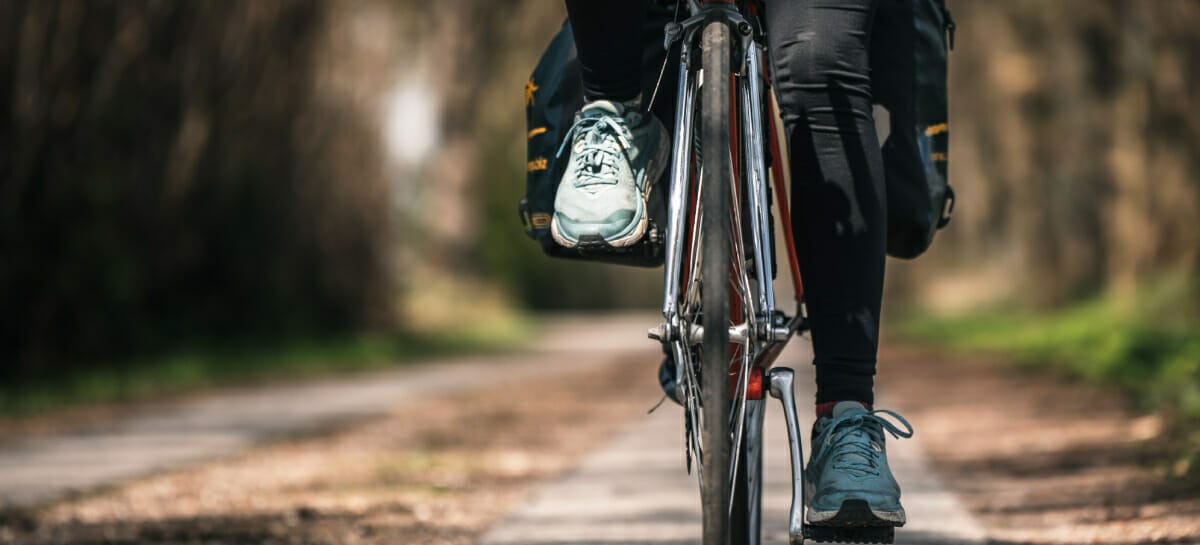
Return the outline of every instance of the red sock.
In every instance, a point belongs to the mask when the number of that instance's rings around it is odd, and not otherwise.
[[[831,416],[835,406],[839,401],[827,402],[816,404],[816,417]],[[864,402],[860,402],[866,410],[871,411],[872,409],[872,405]]]

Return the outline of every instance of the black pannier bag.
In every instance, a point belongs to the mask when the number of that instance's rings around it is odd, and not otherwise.
[[[937,230],[949,223],[954,201],[954,193],[947,180],[948,147],[947,55],[953,44],[954,23],[943,0],[880,0],[871,37],[872,90],[875,102],[886,108],[890,115],[890,133],[882,147],[886,183],[888,228],[887,233],[887,254],[899,258],[915,258],[928,249]]]
[[[667,213],[666,179],[670,169],[651,186],[647,207],[650,222],[644,239],[631,247],[600,252],[566,248],[556,242],[549,231],[556,192],[566,167],[569,149],[557,156],[561,144],[584,101],[581,74],[570,24],[566,23],[552,40],[526,84],[525,95],[528,134],[527,155],[527,184],[525,197],[520,201],[519,212],[527,234],[541,245],[544,253],[550,256],[646,267],[660,266],[663,262],[664,227]],[[674,13],[655,2],[648,10],[643,36],[643,104],[649,105],[659,74],[663,75],[651,112],[669,128],[674,124],[674,100],[678,70],[678,64],[662,68],[666,53],[663,47],[663,29]],[[672,50],[671,61],[677,61],[678,53]]]

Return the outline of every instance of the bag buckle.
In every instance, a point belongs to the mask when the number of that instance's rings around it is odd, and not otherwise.
[[[956,200],[955,193],[951,186],[947,185],[946,190],[946,194],[942,213],[936,228],[940,229],[946,226],[951,221],[951,217],[953,212]]]

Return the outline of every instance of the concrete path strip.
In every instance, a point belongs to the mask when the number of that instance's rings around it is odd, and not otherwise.
[[[121,420],[112,428],[14,441],[0,446],[0,508],[28,506],[145,474],[236,453],[265,440],[327,427],[336,423],[379,414],[428,399],[434,399],[448,391],[461,392],[539,376],[605,365],[620,357],[645,358],[649,368],[661,356],[657,347],[645,338],[645,330],[658,322],[653,314],[548,316],[545,331],[521,351],[501,356],[479,356],[419,363],[391,370],[305,384],[245,389],[207,395],[159,407],[159,412]]]
[[[536,490],[526,503],[483,536],[479,545],[670,545],[699,543],[700,509],[696,478],[685,473],[682,411],[675,405],[665,405],[656,412],[634,423],[618,438],[583,461],[577,470]],[[948,492],[929,468],[919,447],[919,422],[916,439],[890,441],[888,447],[892,466],[902,486],[909,523],[897,532],[897,545],[983,544],[985,533],[952,493]],[[771,399],[764,428],[765,438],[764,512],[763,516],[764,544],[787,544],[787,515],[791,499],[786,433],[780,406]],[[812,400],[812,372],[807,353],[808,341],[800,340],[781,359],[797,371],[797,399]],[[801,410],[802,430],[811,428],[812,414]]]

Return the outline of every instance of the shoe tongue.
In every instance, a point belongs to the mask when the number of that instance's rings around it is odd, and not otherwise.
[[[863,404],[857,401],[841,401],[834,406],[832,412],[832,417],[836,419],[846,414],[857,411],[859,413],[865,414],[868,412]]]
[[[606,100],[596,100],[585,105],[581,111],[585,115],[590,113],[600,115],[605,113],[618,116],[622,114],[622,107],[617,103]]]

